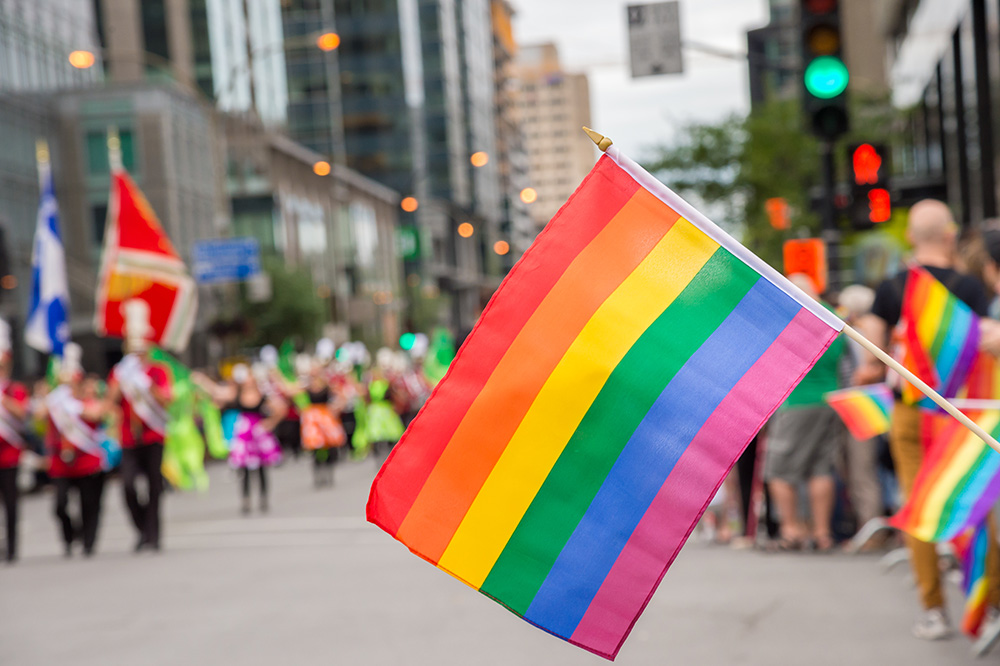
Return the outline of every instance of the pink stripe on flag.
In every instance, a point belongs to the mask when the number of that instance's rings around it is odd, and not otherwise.
[[[689,445],[632,534],[572,636],[571,641],[613,659],[662,578],[727,474],[754,435],[838,334],[807,310],[803,309],[722,401]],[[696,489],[714,488],[707,496]]]

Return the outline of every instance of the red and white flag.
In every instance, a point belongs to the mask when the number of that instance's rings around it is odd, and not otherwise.
[[[95,327],[99,335],[124,338],[125,334],[122,304],[127,300],[137,298],[148,302],[150,314],[151,341],[162,347],[177,351],[185,349],[192,330],[197,309],[197,287],[146,198],[124,169],[115,169],[112,173],[111,190],[101,269],[96,298]]]

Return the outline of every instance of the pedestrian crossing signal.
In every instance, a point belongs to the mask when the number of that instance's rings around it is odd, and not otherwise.
[[[849,163],[851,167],[851,195],[852,201],[850,215],[853,228],[858,230],[871,229],[874,225],[890,220],[892,212],[892,204],[889,186],[889,165],[887,147],[881,144],[862,143],[849,146]]]

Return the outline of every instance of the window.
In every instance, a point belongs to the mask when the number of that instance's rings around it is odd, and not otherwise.
[[[86,136],[88,167],[89,174],[104,174],[110,172],[107,144],[107,131],[89,131]],[[119,130],[123,165],[127,171],[133,172],[135,164],[134,159],[134,149],[133,138],[131,130]]]

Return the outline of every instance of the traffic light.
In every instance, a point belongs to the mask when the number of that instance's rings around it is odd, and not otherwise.
[[[813,133],[823,139],[832,140],[845,133],[848,128],[846,92],[850,75],[842,57],[842,36],[840,23],[839,0],[800,0],[800,21],[803,71],[803,106]]]
[[[881,144],[864,143],[848,146],[848,154],[851,171],[851,207],[850,214],[852,225],[855,229],[871,229],[875,224],[888,221],[891,216],[891,198],[889,190],[889,164],[887,148]]]

